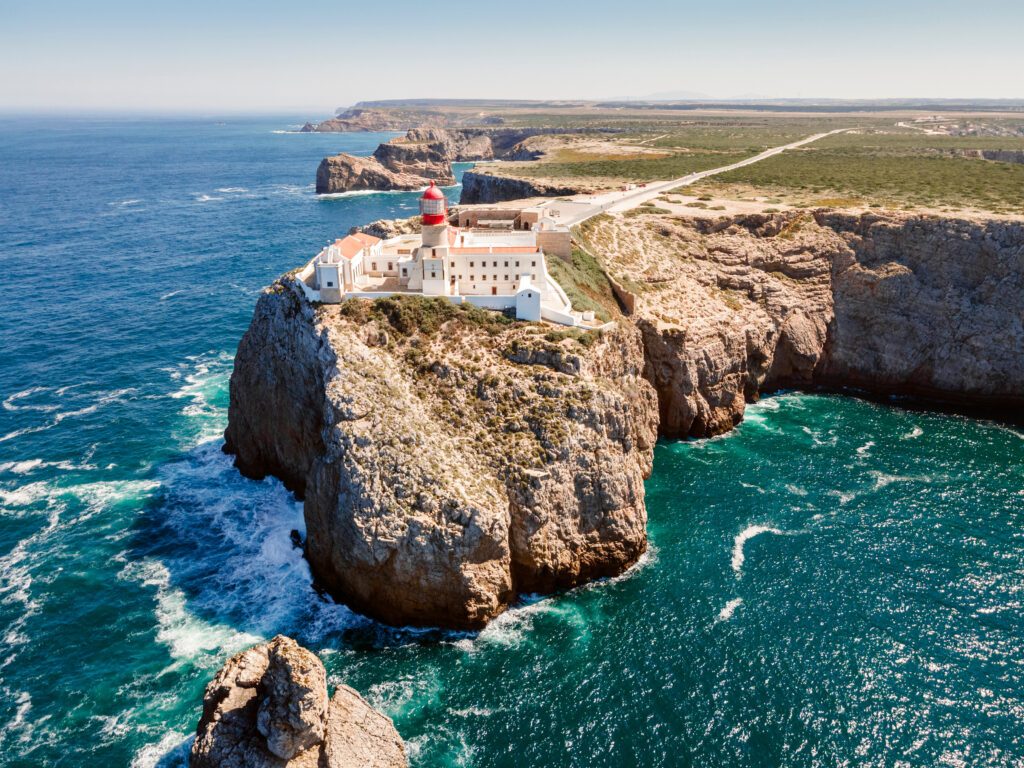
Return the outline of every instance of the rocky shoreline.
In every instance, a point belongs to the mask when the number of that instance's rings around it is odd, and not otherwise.
[[[361,190],[407,190],[423,188],[433,181],[442,185],[455,184],[451,163],[497,160],[535,160],[542,151],[531,139],[547,135],[567,132],[563,129],[478,128],[446,129],[431,127],[410,129],[404,136],[379,145],[370,157],[360,157],[344,153],[324,158],[318,168],[316,178],[316,193],[331,194]]]
[[[853,214],[824,210],[706,219],[639,215],[593,219],[578,231],[581,247],[600,253],[609,281],[605,304],[617,327],[601,334],[563,333],[419,298],[313,307],[288,276],[264,292],[236,359],[225,448],[249,477],[277,476],[305,500],[308,558],[318,582],[354,608],[389,623],[479,628],[526,592],[546,593],[623,572],[646,548],[643,479],[649,474],[655,437],[703,437],[727,432],[742,420],[745,404],[776,388],[858,388],[880,395],[904,394],[1020,414],[1024,400],[1024,224],[1002,221],[977,222],[893,213]]]

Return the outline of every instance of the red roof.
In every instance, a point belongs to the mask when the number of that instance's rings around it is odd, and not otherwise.
[[[361,232],[357,232],[344,238],[336,240],[335,244],[339,249],[344,258],[351,259],[355,257],[360,251],[381,241],[379,238]]]
[[[434,181],[431,181],[429,187],[424,192],[421,199],[444,199],[444,196],[441,190],[435,185]]]

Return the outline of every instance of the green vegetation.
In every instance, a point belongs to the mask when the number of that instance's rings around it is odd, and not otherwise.
[[[609,280],[604,270],[596,258],[580,248],[573,248],[571,265],[559,257],[553,257],[548,260],[548,270],[551,275],[561,286],[566,293],[575,310],[582,311],[594,310],[596,318],[606,322],[620,314]]]
[[[518,177],[571,179],[590,178],[642,181],[667,180],[681,177],[691,173],[734,163],[749,156],[747,152],[683,152],[664,154],[590,154],[577,152],[567,153],[562,152],[543,162],[518,164],[502,163],[501,168],[502,175],[513,175]]]
[[[968,206],[1001,213],[1024,213],[1024,165],[988,161],[962,156],[965,149],[1024,149],[1024,138],[968,137],[935,136],[915,133],[889,133],[839,134],[796,151],[785,153],[717,177],[707,188],[720,191],[723,184],[749,184],[760,190],[803,195],[806,204],[829,206],[864,204],[866,199],[887,204],[958,208]]]
[[[646,214],[672,214],[671,210],[657,206],[652,203],[644,203],[631,210],[627,211],[623,214],[625,217],[630,218]]]
[[[567,328],[553,331],[546,333],[544,337],[546,341],[553,343],[559,343],[567,338],[575,341],[586,348],[591,347],[599,337],[600,331],[588,331],[575,328]]]
[[[482,328],[494,334],[515,321],[503,313],[483,309],[468,303],[456,305],[444,298],[427,298],[416,296],[393,296],[369,302],[361,299],[350,299],[340,305],[339,314],[361,324],[373,319],[386,321],[399,335],[408,336],[418,333],[433,335],[446,323],[453,322]]]

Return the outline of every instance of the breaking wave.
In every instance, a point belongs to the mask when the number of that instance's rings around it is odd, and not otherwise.
[[[733,571],[738,577],[742,575],[742,568],[745,561],[744,546],[746,542],[753,538],[762,534],[768,533],[776,535],[787,535],[787,532],[770,526],[762,525],[751,525],[746,528],[735,536],[732,550],[731,563],[731,567]]]

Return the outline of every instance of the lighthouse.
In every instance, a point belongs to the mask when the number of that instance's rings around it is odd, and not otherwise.
[[[447,208],[445,196],[432,180],[430,185],[424,192],[419,201],[420,207],[422,230],[422,244],[427,247],[448,246],[448,238]]]
[[[446,200],[441,190],[432,182],[420,198],[421,228],[421,245],[416,250],[408,287],[421,290],[423,294],[429,296],[450,295],[453,289],[449,260],[450,252],[448,223],[446,217]]]

